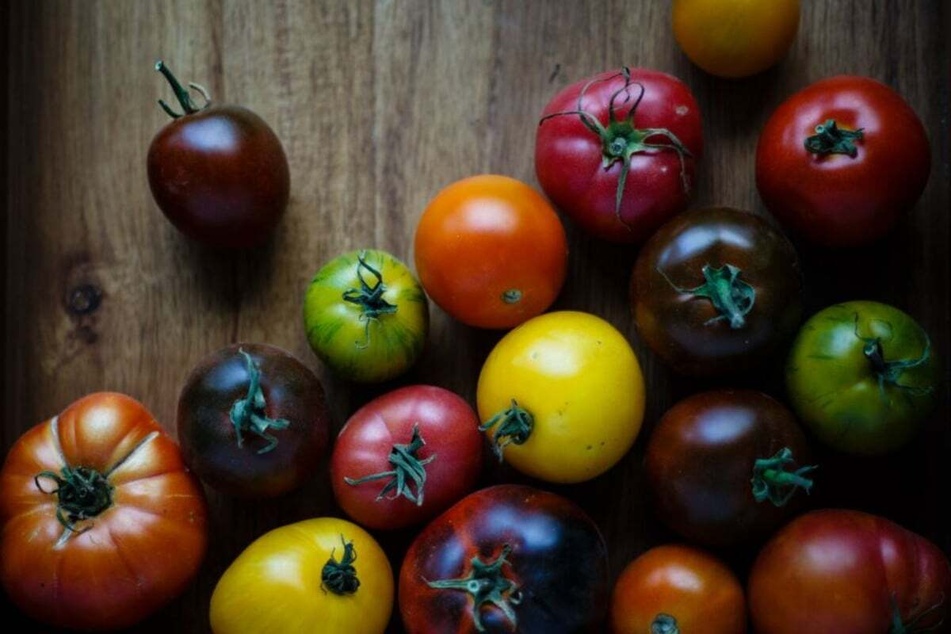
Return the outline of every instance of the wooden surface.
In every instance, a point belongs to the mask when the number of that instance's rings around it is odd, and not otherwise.
[[[944,358],[949,360],[949,219],[947,6],[939,0],[805,2],[797,41],[786,60],[760,77],[735,82],[713,79],[689,64],[670,34],[669,2],[605,0],[587,2],[463,0],[126,2],[17,1],[0,7],[6,92],[0,108],[6,132],[0,170],[4,209],[3,417],[0,433],[2,455],[22,432],[90,391],[118,390],[140,399],[172,431],[179,388],[197,360],[232,341],[262,341],[288,348],[318,372],[329,393],[336,427],[366,399],[400,383],[430,382],[455,390],[473,402],[477,370],[499,334],[463,328],[434,307],[429,347],[417,369],[393,384],[358,389],[328,376],[306,344],[300,316],[302,293],[319,264],[345,250],[374,245],[409,260],[415,223],[428,200],[446,183],[475,173],[500,172],[535,184],[532,154],[537,115],[554,92],[585,75],[625,64],[654,67],[682,77],[694,90],[703,112],[705,141],[696,205],[719,204],[763,211],[754,184],[754,149],[759,130],[774,106],[805,84],[832,74],[853,73],[874,76],[899,90],[921,116],[931,137],[934,166],[925,194],[906,222],[884,243],[858,253],[823,253],[802,247],[810,313],[834,301],[864,298],[892,302],[919,318]],[[285,145],[292,174],[291,205],[268,247],[245,255],[208,252],[179,236],[153,204],[145,177],[145,154],[152,136],[168,119],[154,102],[171,96],[152,64],[161,56],[181,78],[204,84],[218,101],[246,104],[271,124]],[[609,542],[614,573],[650,544],[672,538],[651,516],[639,467],[645,439],[661,413],[678,398],[715,384],[760,386],[781,397],[775,372],[717,382],[686,381],[670,376],[639,343],[627,307],[627,278],[637,250],[601,245],[570,228],[570,275],[556,307],[586,310],[607,318],[631,338],[645,369],[650,394],[645,428],[633,452],[606,475],[582,486],[550,487],[579,501],[596,519]],[[812,502],[883,512],[950,549],[951,525],[942,510],[949,498],[948,381],[938,408],[921,440],[895,457],[825,468]],[[211,494],[213,540],[202,574],[182,597],[134,631],[208,632],[207,603],[218,576],[245,545],[271,527],[335,511],[323,464],[319,477],[298,493],[252,506]],[[72,292],[88,284],[101,292],[101,305],[88,315],[69,307]],[[381,536],[397,566],[411,533]],[[47,631],[14,615],[14,632]],[[484,481],[518,479],[509,471],[492,469]],[[741,575],[748,554],[730,553]],[[0,611],[14,611],[0,595]]]

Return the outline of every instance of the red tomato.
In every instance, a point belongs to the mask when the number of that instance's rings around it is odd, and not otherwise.
[[[559,293],[566,275],[568,248],[564,229],[556,212],[540,193],[522,182],[505,176],[481,175],[457,181],[439,192],[426,208],[417,227],[415,237],[415,265],[425,292],[449,315],[470,326],[500,329],[513,327],[543,312],[553,303]]]
[[[360,524],[375,529],[395,529],[422,522],[444,510],[474,487],[482,465],[482,436],[476,414],[463,398],[445,389],[432,386],[417,385],[400,388],[374,399],[354,413],[339,433],[331,458],[331,479],[336,500],[346,513]]]
[[[700,110],[694,97],[686,85],[673,76],[652,70],[625,68],[602,73],[570,85],[555,96],[544,108],[536,136],[535,164],[538,181],[548,197],[576,223],[598,238],[615,242],[641,242],[663,223],[688,205],[694,185],[695,164],[703,150]]]
[[[772,114],[760,136],[756,157],[757,187],[766,206],[780,222],[812,242],[827,246],[855,246],[869,243],[883,237],[916,202],[928,181],[930,169],[930,149],[923,125],[913,110],[896,91],[873,79],[855,76],[836,76],[812,84],[788,99]]]
[[[798,517],[781,529],[760,552],[750,573],[748,595],[754,629],[759,634],[839,634],[893,634],[946,630],[951,613],[951,567],[942,551],[926,539],[886,519],[857,511],[835,509],[816,511]]]
[[[55,626],[86,630],[119,629],[137,623],[178,595],[196,574],[207,547],[206,504],[201,486],[185,467],[176,444],[139,402],[118,393],[95,393],[76,401],[59,415],[28,430],[10,449],[0,476],[0,579],[11,600],[32,618]]]

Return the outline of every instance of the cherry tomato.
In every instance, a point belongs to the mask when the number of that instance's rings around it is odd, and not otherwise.
[[[438,193],[423,212],[415,233],[415,264],[424,288],[434,302],[454,318],[470,326],[498,329],[511,328],[545,311],[556,299],[566,275],[568,250],[565,232],[556,212],[540,193],[518,180],[499,175],[479,175],[455,182]]]
[[[214,247],[242,248],[260,245],[271,233],[283,215],[289,199],[289,168],[283,148],[276,134],[258,115],[241,106],[212,104],[203,89],[192,83],[204,96],[206,103],[200,108],[161,61],[155,66],[170,83],[185,113],[176,113],[160,99],[163,109],[174,119],[157,133],[148,149],[147,166],[149,185],[157,205],[176,228],[188,237]]]
[[[335,444],[331,460],[331,480],[336,500],[347,514],[362,525],[375,529],[396,529],[430,519],[474,488],[482,465],[482,435],[478,432],[479,421],[474,411],[464,399],[452,392],[436,386],[414,385],[400,388],[373,399],[353,414],[341,430]]]
[[[201,486],[184,465],[177,445],[141,404],[127,396],[115,393],[93,393],[71,404],[62,413],[26,431],[9,450],[0,475],[0,581],[12,602],[34,619],[54,626],[82,630],[120,629],[138,623],[180,594],[197,574],[207,546],[207,508]]]
[[[544,109],[536,137],[535,162],[537,178],[546,195],[580,227],[598,238],[614,242],[631,243],[644,241],[664,222],[687,207],[692,194],[696,161],[700,159],[703,147],[700,111],[695,99],[687,86],[675,77],[654,70],[624,68],[598,74],[570,85],[553,97]]]
[[[190,374],[179,397],[177,420],[178,436],[186,463],[207,484],[226,494],[251,497],[270,497],[285,493],[299,486],[311,477],[327,449],[330,419],[322,385],[314,374],[291,354],[279,348],[264,344],[242,343],[228,346],[204,358]]]
[[[863,245],[883,237],[918,200],[928,180],[931,160],[928,140],[923,125],[911,107],[891,88],[871,78],[855,76],[836,76],[816,82],[789,98],[771,115],[760,136],[756,156],[756,179],[759,192],[767,208],[779,221],[804,238],[824,246],[837,247]]]
[[[404,558],[399,577],[399,608],[408,634],[473,634],[477,632],[543,632],[547,634],[602,632],[609,599],[609,583],[606,545],[596,525],[579,507],[562,496],[525,486],[506,484],[487,488],[468,495],[428,525],[414,540]]]

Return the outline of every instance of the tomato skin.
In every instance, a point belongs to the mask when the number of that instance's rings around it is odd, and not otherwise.
[[[896,450],[909,442],[916,434],[935,406],[940,378],[940,365],[927,333],[906,313],[889,305],[868,301],[852,301],[828,307],[812,316],[802,327],[793,344],[786,366],[786,385],[790,401],[800,420],[824,443],[841,451],[866,455],[879,455]],[[872,349],[865,349],[876,340],[880,343],[885,368],[877,368]],[[891,371],[896,371],[892,379],[887,378]],[[908,364],[904,370],[895,365]]]
[[[472,600],[466,591],[430,587],[428,582],[465,578],[472,570],[474,557],[488,563],[497,559],[507,545],[511,550],[500,569],[502,577],[518,586],[513,590],[522,600],[513,606],[515,624],[496,606],[484,604],[477,611],[486,632],[511,632],[516,631],[552,633],[601,632],[609,598],[609,582],[606,545],[594,522],[574,503],[556,494],[520,485],[503,484],[487,488],[468,495],[428,525],[414,540],[404,558],[399,577],[399,605],[404,625],[409,634],[455,632],[463,634],[476,632]]]
[[[866,634],[905,631],[945,631],[951,613],[947,599],[951,596],[951,568],[944,553],[928,540],[884,518],[852,510],[829,509],[810,512],[795,519],[778,532],[760,552],[751,570],[748,585],[748,597],[753,626],[758,634],[799,634],[803,632]],[[900,621],[907,625],[919,617],[913,629],[893,629],[894,607],[900,608]],[[944,628],[930,629],[943,622]]]
[[[373,529],[396,529],[423,522],[441,512],[474,488],[482,466],[482,434],[478,432],[479,420],[471,407],[464,399],[450,391],[436,386],[414,385],[400,388],[375,398],[352,415],[338,435],[331,458],[331,480],[336,500],[346,513],[360,524]],[[380,493],[392,478],[351,485],[345,479],[357,480],[366,476],[394,470],[394,465],[387,460],[395,445],[411,443],[414,428],[418,429],[420,438],[425,443],[415,454],[426,474],[421,505],[405,496],[388,493],[380,499]],[[419,486],[410,484],[409,493],[418,497]]]
[[[415,233],[415,265],[424,288],[433,301],[454,318],[470,326],[493,329],[511,328],[545,311],[558,296],[566,275],[568,250],[566,235],[558,215],[545,198],[531,187],[515,179],[497,175],[478,175],[455,182],[440,191],[430,202],[421,217]]]
[[[373,249],[350,251],[331,260],[318,270],[308,287],[304,301],[304,325],[311,348],[328,367],[344,379],[365,383],[381,382],[394,378],[407,371],[418,359],[424,348],[429,326],[428,300],[421,286],[405,264],[387,252]],[[370,300],[363,299],[380,286],[382,293]]]
[[[581,228],[599,239],[622,243],[642,243],[666,220],[687,207],[694,187],[695,166],[702,154],[703,146],[700,111],[694,96],[685,84],[671,75],[643,68],[625,69],[602,72],[574,83],[555,95],[544,108],[535,143],[535,164],[537,178],[546,195]],[[605,148],[616,142],[634,148],[613,136],[606,142],[584,123],[585,119],[578,113],[580,99],[582,110],[606,128],[610,127],[612,106],[618,121],[628,118],[642,88],[644,93],[637,106],[633,122],[637,129],[660,128],[671,132],[688,153],[682,155],[673,149],[637,151],[630,156],[629,165],[623,160],[613,160],[608,170],[603,167]],[[654,134],[646,142],[672,144],[671,139]],[[622,171],[627,173],[619,208],[617,200]]]
[[[283,634],[383,634],[391,616],[394,597],[393,573],[386,555],[370,534],[355,524],[338,518],[323,517],[301,521],[272,530],[252,542],[232,563],[217,583],[210,602],[210,621],[213,634],[258,634],[262,632],[279,632]],[[352,562],[360,586],[351,594],[336,594],[322,581],[322,571],[329,558],[342,561],[347,541],[353,545],[356,559]]]
[[[248,497],[274,497],[298,487],[311,477],[326,451],[329,439],[330,417],[322,385],[314,374],[290,353],[274,346],[252,343],[241,343],[228,346],[206,357],[192,370],[180,394],[177,413],[177,430],[185,461],[199,478],[213,488],[228,495]],[[253,371],[258,371],[261,391],[266,406],[256,413],[272,421],[287,421],[286,429],[270,427],[264,431],[273,441],[248,429],[242,430],[240,447],[233,412],[236,403],[247,400]],[[254,369],[249,368],[248,357],[253,361]]]
[[[706,376],[747,370],[772,357],[793,336],[801,318],[802,275],[796,252],[790,241],[759,215],[729,208],[703,208],[682,213],[659,229],[640,251],[632,274],[630,291],[632,308],[639,334],[652,351],[676,372],[683,375]],[[704,270],[707,266],[725,276],[730,265],[740,269],[737,285],[748,286],[753,295],[753,304],[742,317],[742,325],[733,328],[727,312],[718,310],[711,299],[695,291],[706,285]]]
[[[202,487],[181,461],[178,446],[140,403],[119,393],[94,393],[75,401],[60,414],[26,431],[9,450],[0,477],[0,580],[11,601],[33,619],[54,626],[86,631],[114,630],[135,625],[179,595],[197,574],[207,547],[207,509]],[[111,487],[110,504],[87,519],[76,519],[72,533],[57,519],[58,497],[52,493],[58,486],[46,472],[61,474],[65,465],[97,471]]]
[[[747,630],[746,605],[743,588],[736,576],[724,563],[704,551],[685,545],[666,544],[652,548],[641,554],[626,566],[615,583],[612,598],[612,633],[617,634],[645,634],[657,631],[712,634],[744,634]],[[652,629],[652,625],[673,624],[677,629]]]
[[[634,443],[642,424],[645,401],[644,379],[635,353],[624,336],[605,320],[584,312],[560,311],[536,317],[510,332],[497,343],[484,362],[477,384],[477,410],[489,438],[496,447],[507,440],[499,432],[504,422],[488,425],[498,415],[511,409],[513,401],[534,420],[528,438],[520,443],[514,439],[500,450],[504,460],[523,473],[549,482],[574,483],[591,479],[605,472],[622,458]]]
[[[931,164],[929,143],[922,123],[913,110],[897,92],[872,78],[842,75],[818,81],[792,96],[777,108],[765,125],[758,143],[756,157],[756,182],[760,195],[769,211],[786,227],[810,241],[828,247],[848,247],[868,244],[882,238],[916,202],[928,181]],[[851,131],[863,129],[863,138],[854,141],[855,157],[840,153],[817,155],[805,149],[804,140],[816,134],[816,127],[834,119],[838,128]]]

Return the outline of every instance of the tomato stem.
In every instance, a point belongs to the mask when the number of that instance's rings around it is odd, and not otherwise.
[[[786,469],[793,466],[795,461],[791,449],[784,447],[771,458],[758,459],[754,462],[753,475],[751,480],[753,496],[756,502],[762,502],[768,500],[776,507],[781,507],[787,504],[797,490],[802,489],[810,493],[814,481],[804,476],[816,469],[816,465],[801,467],[791,472]]]
[[[479,430],[483,432],[495,427],[493,438],[493,450],[500,462],[502,461],[504,448],[510,444],[520,445],[527,441],[533,430],[534,420],[532,414],[518,405],[515,399],[511,399],[511,407],[494,415],[487,421],[479,426]]]
[[[155,65],[155,70],[161,73],[169,83],[185,114],[174,112],[168,104],[163,100],[159,98],[158,103],[167,114],[174,119],[179,118],[187,114],[192,114],[201,110],[206,107],[210,100],[207,91],[202,87],[191,82],[189,86],[201,93],[205,100],[205,104],[201,107],[197,106],[192,99],[189,93],[181,84],[164,63],[162,60],[158,60]]]
[[[863,354],[868,359],[872,372],[877,376],[880,396],[883,400],[887,402],[886,386],[892,386],[903,390],[915,396],[927,395],[933,392],[933,386],[921,387],[906,385],[899,382],[905,371],[922,365],[930,359],[931,351],[931,341],[927,333],[923,333],[925,344],[921,355],[914,359],[886,360],[881,337],[863,337],[859,332],[859,316],[856,312],[854,331],[855,336],[864,342]]]
[[[36,475],[34,479],[35,486],[43,493],[51,495],[56,493],[58,500],[56,515],[58,521],[70,532],[78,532],[75,527],[76,523],[97,516],[112,505],[112,495],[114,487],[110,483],[105,475],[96,470],[82,466],[74,467],[67,465],[62,468],[60,475],[52,471],[45,471]],[[40,479],[49,479],[56,483],[56,488],[51,490],[44,489]]]
[[[708,325],[721,321],[727,321],[731,329],[736,330],[743,328],[746,323],[745,318],[750,312],[755,304],[756,292],[752,286],[740,278],[742,269],[730,264],[715,268],[706,263],[701,270],[705,283],[693,288],[686,288],[676,285],[661,268],[656,269],[677,292],[691,294],[698,298],[704,298],[710,301],[719,314],[704,323]]]
[[[356,560],[357,556],[353,542],[348,542],[341,534],[341,541],[345,550],[339,563],[335,558],[335,548],[331,553],[330,557],[323,567],[321,575],[321,587],[337,595],[354,594],[358,589],[360,585],[356,570],[353,564]]]
[[[349,288],[342,295],[343,300],[361,306],[361,319],[365,321],[365,342],[359,346],[363,348],[368,347],[370,340],[370,322],[378,320],[382,315],[396,314],[398,307],[388,302],[383,296],[387,289],[383,282],[382,274],[366,262],[366,251],[361,251],[358,255],[358,262],[356,272],[361,288]],[[372,286],[366,281],[363,275],[365,269],[376,279]]]
[[[943,617],[930,625],[926,626],[919,625],[922,620],[926,620],[943,606],[946,600],[943,594],[939,601],[919,612],[915,615],[906,623],[902,621],[902,615],[898,603],[896,594],[893,592],[890,597],[892,606],[892,624],[887,634],[922,634],[928,632],[940,631],[944,625]]]
[[[268,429],[283,430],[289,427],[290,423],[287,419],[270,419],[266,414],[267,403],[260,384],[261,374],[259,366],[247,352],[239,348],[239,353],[244,356],[249,380],[248,390],[245,397],[234,402],[230,411],[230,419],[235,429],[238,448],[243,447],[244,434],[249,433],[266,441],[266,445],[257,451],[258,455],[272,451],[278,444],[278,438],[268,433]]]
[[[355,486],[368,482],[383,479],[389,479],[376,498],[376,502],[385,498],[391,500],[402,496],[419,506],[423,505],[424,493],[424,487],[427,475],[425,466],[437,458],[435,453],[421,461],[417,454],[425,444],[417,423],[413,428],[411,440],[408,444],[394,444],[388,457],[388,462],[392,465],[393,469],[355,479],[344,477],[345,484]],[[416,493],[414,493],[411,486],[415,482]]]
[[[857,148],[854,142],[864,139],[864,132],[862,128],[851,130],[839,128],[837,122],[833,119],[829,119],[815,127],[815,135],[807,137],[804,143],[805,149],[811,153],[823,156],[830,154],[843,154],[855,158],[857,154]]]
[[[663,613],[659,613],[652,622],[650,628],[650,634],[680,634],[679,627],[675,618],[669,614]]]

